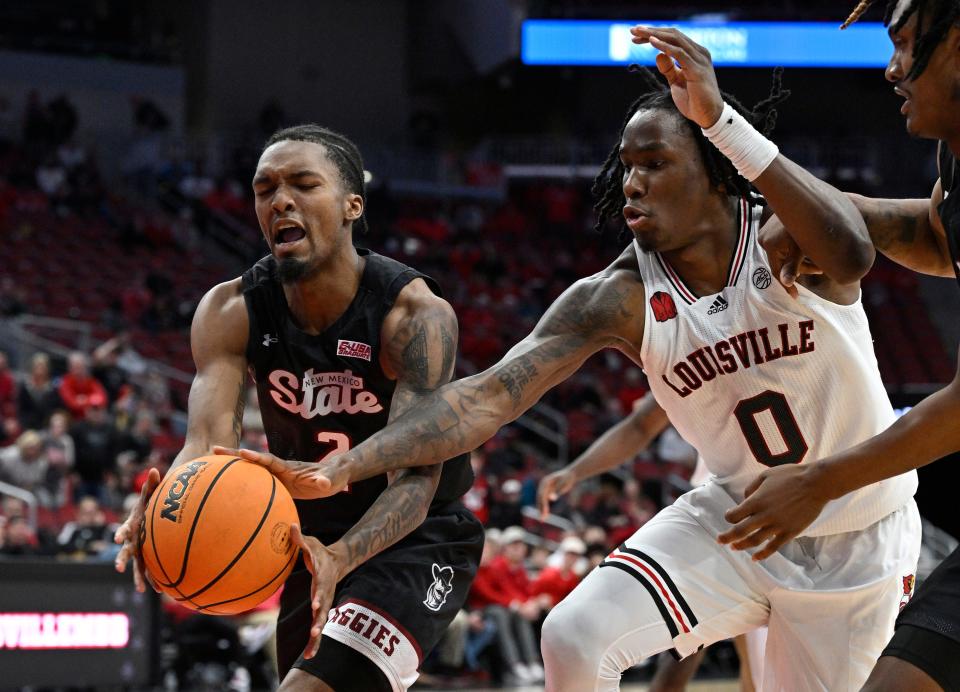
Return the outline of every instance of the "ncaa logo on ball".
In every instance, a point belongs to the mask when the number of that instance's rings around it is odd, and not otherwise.
[[[757,289],[766,289],[772,284],[772,278],[770,272],[764,267],[760,267],[753,272],[752,279],[753,283]]]
[[[284,554],[288,551],[290,544],[290,539],[289,526],[285,523],[280,522],[274,525],[271,531],[270,543],[272,550],[278,554]]]
[[[179,523],[179,516],[182,505],[186,503],[185,496],[191,486],[191,481],[207,463],[202,461],[194,461],[181,468],[183,469],[176,477],[169,487],[167,495],[164,499],[161,514],[161,519],[165,519],[175,523]]]

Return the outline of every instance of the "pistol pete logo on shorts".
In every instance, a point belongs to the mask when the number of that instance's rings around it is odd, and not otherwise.
[[[338,340],[337,356],[359,358],[367,361],[371,361],[372,353],[372,347],[365,343],[346,340]]]
[[[452,583],[454,574],[452,567],[446,566],[441,567],[435,563],[432,566],[433,582],[427,589],[426,597],[423,603],[427,608],[433,611],[438,611],[444,604],[448,595],[453,589]]]
[[[914,590],[915,582],[915,575],[911,574],[912,575],[902,576],[902,582],[903,594],[901,598],[899,608],[902,610],[907,604],[911,598]]]
[[[166,519],[175,523],[179,523],[179,513],[183,499],[189,488],[191,480],[207,462],[194,461],[186,465],[171,484],[163,501],[163,508],[161,512],[161,519]]]

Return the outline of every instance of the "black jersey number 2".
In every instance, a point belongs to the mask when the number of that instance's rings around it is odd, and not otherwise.
[[[808,446],[784,395],[778,392],[768,390],[758,395],[741,401],[733,411],[751,451],[759,463],[769,467],[801,462],[808,450]],[[768,410],[777,427],[783,443],[777,447],[785,446],[786,450],[774,455],[756,419],[757,415]]]

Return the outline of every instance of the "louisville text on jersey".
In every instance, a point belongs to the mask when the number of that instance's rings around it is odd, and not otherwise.
[[[283,370],[273,370],[267,378],[271,386],[270,396],[278,406],[305,419],[339,413],[354,414],[366,413],[371,414],[382,412],[383,407],[374,393],[363,389],[364,385],[362,378],[356,376],[350,371],[315,373],[312,368],[305,372],[301,378],[290,372]]]
[[[813,352],[815,347],[812,337],[815,322],[808,320],[795,325],[780,323],[772,332],[766,327],[741,333],[713,344],[701,346],[672,367],[672,374],[680,381],[676,384],[663,373],[662,380],[681,397],[686,397],[706,383],[720,376],[786,357]]]

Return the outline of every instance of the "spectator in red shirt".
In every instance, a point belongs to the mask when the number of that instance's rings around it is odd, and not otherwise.
[[[569,536],[561,542],[560,549],[562,556],[562,563],[558,566],[549,566],[542,570],[532,585],[532,593],[537,596],[546,596],[548,600],[547,609],[551,608],[561,601],[574,589],[581,579],[581,575],[577,573],[576,568],[577,564],[586,553],[586,545],[581,539],[575,536]]]
[[[80,352],[72,352],[68,360],[68,372],[62,379],[59,389],[60,396],[75,420],[82,420],[91,406],[106,407],[107,403],[107,393],[102,384],[89,374],[89,362],[87,356]]]
[[[497,643],[508,670],[504,681],[509,684],[532,684],[543,681],[543,669],[533,625],[541,616],[541,607],[532,594],[523,561],[527,554],[526,532],[517,526],[507,528],[501,535],[503,554],[495,556],[498,544],[489,530],[477,575],[471,588],[470,607],[483,609],[484,617],[493,621],[497,628]]]

